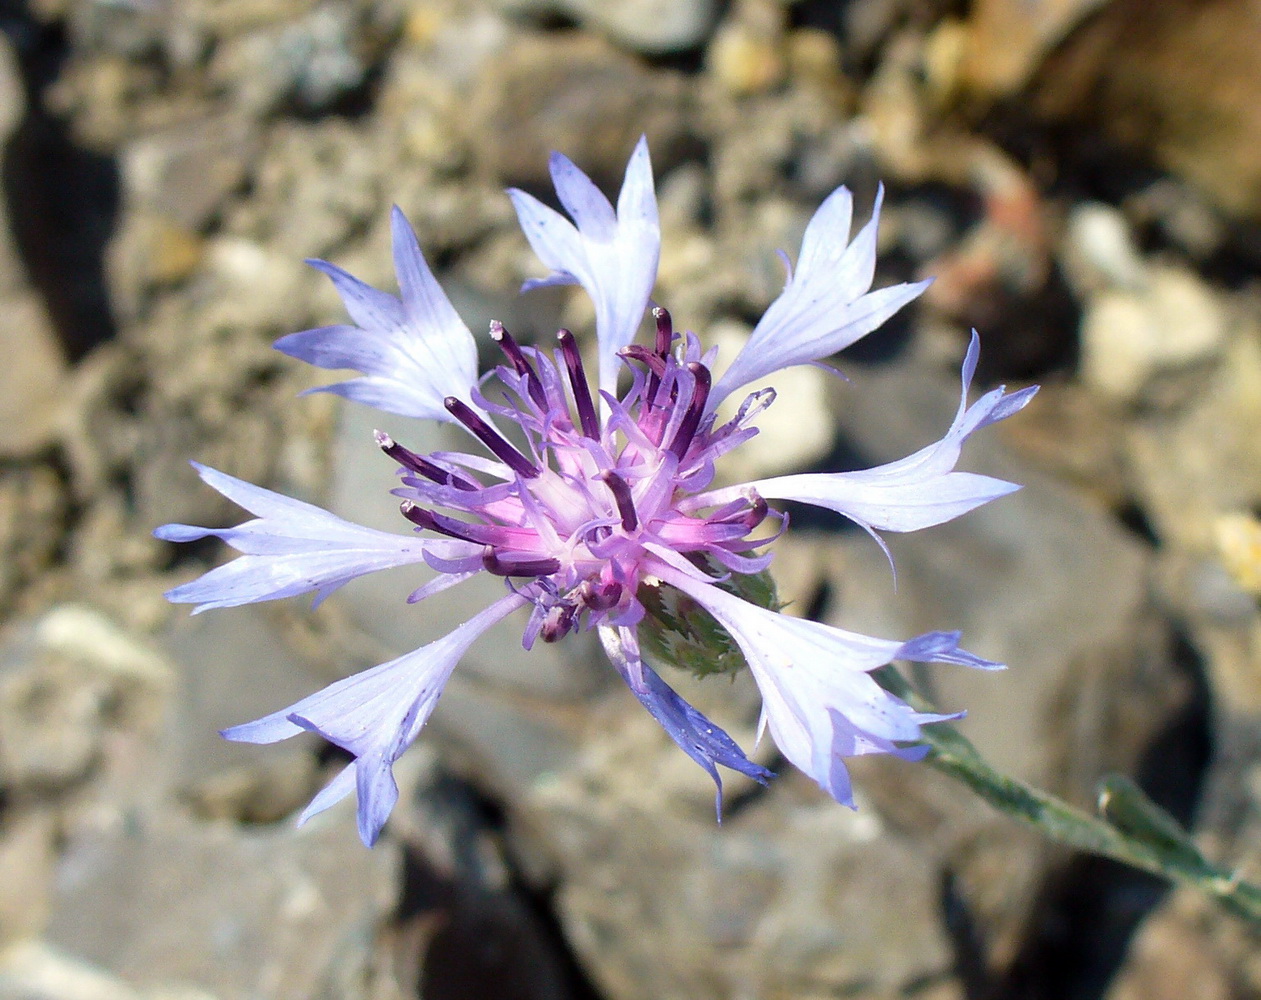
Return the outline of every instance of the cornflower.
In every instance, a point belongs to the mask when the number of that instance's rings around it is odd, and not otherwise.
[[[740,597],[740,583],[763,573],[772,557],[764,550],[788,525],[768,500],[813,504],[845,515],[876,537],[940,524],[1018,488],[1001,480],[954,470],[963,443],[973,432],[1020,411],[1037,388],[1006,394],[1000,387],[966,404],[979,349],[975,332],[963,363],[961,406],[942,439],[899,461],[862,471],[784,475],[713,489],[716,460],[757,434],[753,418],[774,400],[773,388],[758,388],[721,424],[715,410],[732,393],[789,366],[816,363],[875,329],[925,288],[927,281],[872,290],[881,191],[870,220],[850,242],[852,197],[843,186],[825,200],[806,228],[797,266],[741,350],[715,380],[716,350],[704,351],[694,333],[677,334],[667,311],[654,306],[651,344],[632,343],[650,305],[661,243],[648,146],[642,138],[630,158],[616,208],[569,159],[553,153],[549,170],[567,218],[520,190],[509,191],[526,237],[551,274],[524,285],[580,284],[595,302],[598,372],[593,394],[575,338],[561,329],[553,352],[518,343],[500,323],[490,325],[505,362],[479,380],[474,339],[437,283],[402,212],[391,215],[399,298],[372,288],[329,262],[309,262],[332,280],[353,322],[283,336],[274,346],[286,354],[322,368],[358,370],[362,377],[319,388],[390,413],[455,424],[477,442],[481,453],[417,454],[378,430],[375,442],[398,466],[401,515],[414,529],[405,535],[378,531],[195,463],[202,480],[256,517],[229,529],[165,524],[156,537],[181,543],[216,535],[243,555],[167,593],[168,600],[196,604],[195,612],[315,592],[316,603],[353,578],[384,568],[423,562],[438,574],[407,597],[411,604],[484,572],[505,578],[504,595],[435,642],[345,679],[269,716],[222,731],[229,740],[270,744],[309,729],[354,758],[309,804],[300,822],[356,791],[359,835],[371,847],[399,797],[391,766],[420,733],[461,655],[493,624],[524,607],[524,647],[595,628],[612,665],[674,742],[713,777],[721,809],[720,764],[763,784],[773,775],[672,689],[641,656],[639,626],[667,595],[702,610],[746,660],[764,700],[758,735],[768,730],[785,757],[842,804],[855,805],[844,757],[882,752],[917,760],[921,725],[959,717],[921,712],[882,689],[868,674],[893,660],[936,661],[990,670],[1002,666],[960,649],[958,632],[932,632],[903,641],[873,638],[780,613]],[[517,428],[511,440],[496,423]]]

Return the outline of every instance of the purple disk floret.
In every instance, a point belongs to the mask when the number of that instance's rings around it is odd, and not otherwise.
[[[807,228],[796,270],[745,346],[721,372],[693,333],[677,334],[668,311],[653,306],[654,331],[647,346],[632,342],[650,305],[659,249],[657,210],[647,146],[641,139],[630,160],[616,209],[569,159],[554,154],[550,171],[569,219],[521,191],[510,192],[526,237],[552,273],[537,284],[580,283],[595,302],[598,374],[590,381],[575,336],[562,329],[552,350],[521,344],[498,322],[489,331],[505,359],[486,379],[477,377],[475,343],[426,265],[413,232],[396,208],[392,225],[399,297],[373,289],[331,264],[312,262],[332,279],[353,322],[291,334],[276,343],[281,351],[320,367],[362,373],[326,389],[390,413],[449,422],[467,432],[472,452],[421,455],[379,431],[376,445],[398,465],[401,535],[365,529],[314,507],[197,465],[203,480],[257,517],[232,529],[168,524],[155,533],[171,542],[218,536],[243,555],[166,595],[198,611],[313,592],[319,600],[353,578],[387,567],[424,562],[432,575],[406,598],[411,604],[481,573],[502,577],[505,595],[438,641],[344,680],[265,718],[223,731],[228,739],[265,744],[310,730],[352,754],[353,762],[310,803],[303,820],[355,791],[361,838],[375,843],[398,796],[391,766],[423,728],[457,662],[484,631],[523,608],[525,648],[594,628],[614,668],[673,741],[712,776],[721,808],[720,765],[764,784],[772,774],[674,691],[641,656],[637,630],[646,613],[644,598],[656,588],[673,587],[709,613],[741,649],[763,696],[762,722],[783,755],[841,803],[854,805],[844,758],[873,753],[920,757],[920,726],[958,716],[921,713],[878,687],[869,672],[894,660],[934,661],[987,669],[1001,666],[960,649],[955,632],[933,632],[903,641],[872,638],[754,606],[723,587],[733,576],[763,572],[787,520],[767,500],[789,500],[837,510],[872,532],[907,531],[941,523],[1016,489],[1012,483],[954,470],[969,435],[1022,409],[1036,389],[1007,394],[1000,387],[967,404],[979,349],[975,333],[964,361],[959,412],[941,440],[900,461],[858,472],[773,477],[739,485],[714,485],[719,459],[757,433],[752,421],[775,398],[768,386],[753,390],[731,418],[719,420],[716,408],[726,396],[787,366],[817,362],[856,341],[921,292],[925,283],[871,290],[878,213],[850,242],[851,195],[843,187],[826,200]]]

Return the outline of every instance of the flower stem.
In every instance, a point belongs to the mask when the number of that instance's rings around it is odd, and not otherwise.
[[[1131,779],[1113,775],[1102,780],[1099,796],[1100,817],[1095,817],[1046,792],[997,771],[983,759],[971,742],[948,723],[935,723],[923,728],[923,740],[932,748],[926,762],[968,786],[998,810],[1030,826],[1051,839],[1089,853],[1104,856],[1180,884],[1194,886],[1220,902],[1228,911],[1257,927],[1261,927],[1261,888],[1243,881],[1233,873],[1207,860],[1178,822],[1146,796]],[[874,672],[875,679],[891,693],[911,702],[921,702],[909,682],[890,666]]]

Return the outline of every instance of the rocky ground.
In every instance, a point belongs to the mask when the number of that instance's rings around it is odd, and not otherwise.
[[[396,531],[390,465],[370,444],[376,422],[418,449],[441,443],[435,431],[300,393],[320,377],[270,350],[275,336],[339,318],[339,303],[303,257],[322,256],[389,288],[388,205],[401,205],[472,330],[497,317],[526,337],[591,326],[580,295],[514,290],[539,272],[501,190],[511,184],[545,194],[547,152],[562,149],[611,189],[638,134],[650,137],[665,241],[657,296],[683,325],[735,346],[783,283],[775,249],[795,251],[812,209],[841,182],[869,206],[879,180],[888,187],[878,284],[937,274],[923,302],[839,361],[848,383],[811,369],[790,372],[741,473],[855,467],[899,456],[937,438],[953,410],[968,327],[982,331],[984,383],[1044,384],[1034,406],[970,444],[966,467],[1026,483],[1024,491],[950,525],[893,541],[899,588],[870,540],[835,523],[800,516],[775,561],[783,594],[820,619],[887,635],[958,626],[973,650],[1012,664],[1004,676],[929,675],[940,704],[971,709],[966,731],[998,765],[1086,805],[1105,772],[1127,771],[1193,830],[1211,857],[1261,879],[1261,112],[1257,14],[1249,0],[849,0],[616,0],[10,0],[0,6],[0,346],[0,997],[4,1000],[447,1000],[887,1000],[1230,1000],[1261,995],[1261,950],[1240,924],[1199,897],[1044,843],[926,768],[883,759],[860,762],[858,813],[839,808],[790,768],[766,791],[731,781],[727,820],[714,826],[710,785],[578,639],[524,656],[516,623],[479,645],[457,672],[427,733],[398,767],[405,795],[376,851],[361,848],[347,807],[295,831],[291,819],[338,763],[316,742],[263,749],[223,743],[216,733],[447,630],[479,596],[471,584],[409,609],[399,574],[355,583],[312,614],[304,601],[189,617],[160,594],[224,558],[217,546],[174,548],[149,536],[160,522],[229,523],[239,515],[193,477],[190,457]],[[749,683],[670,677],[747,746],[758,706]]]

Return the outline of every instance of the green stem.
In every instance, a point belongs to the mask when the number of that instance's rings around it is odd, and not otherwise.
[[[923,728],[923,740],[932,748],[926,762],[962,782],[996,808],[1057,841],[1083,851],[1110,858],[1173,881],[1198,888],[1214,898],[1235,915],[1261,928],[1261,889],[1207,860],[1176,821],[1151,801],[1130,780],[1114,776],[1105,780],[1099,802],[1105,818],[1098,818],[1072,806],[1058,798],[993,769],[959,731],[947,723],[934,723]],[[891,666],[872,674],[884,688],[907,701],[919,702],[911,685]]]

